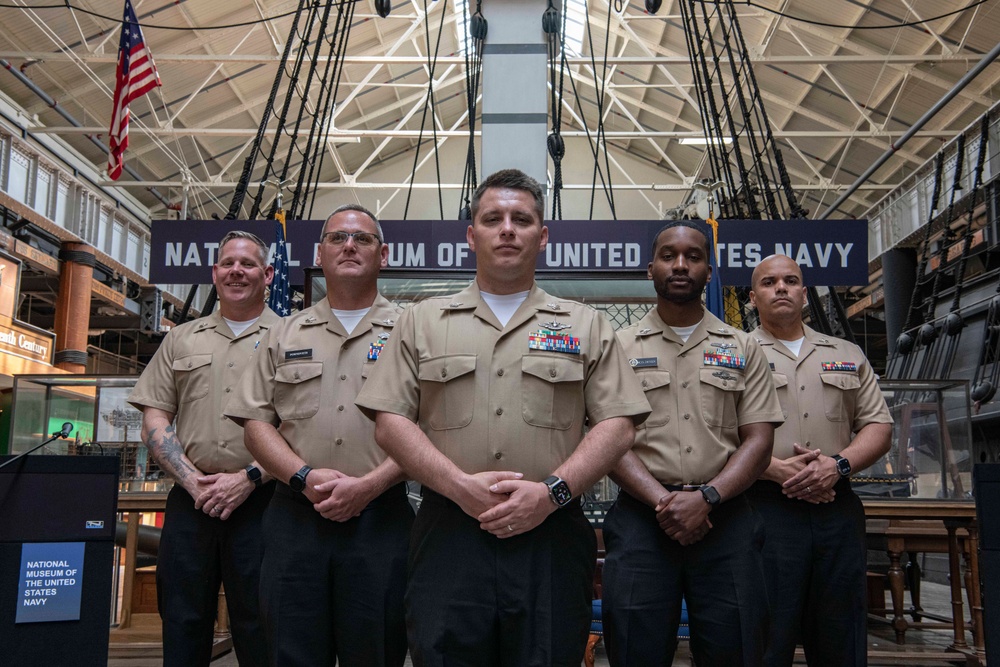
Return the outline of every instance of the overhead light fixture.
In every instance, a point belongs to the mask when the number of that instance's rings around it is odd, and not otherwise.
[[[678,143],[682,145],[699,145],[703,146],[710,145],[728,145],[732,143],[732,139],[728,137],[716,138],[711,139],[704,137],[683,137],[678,139]]]

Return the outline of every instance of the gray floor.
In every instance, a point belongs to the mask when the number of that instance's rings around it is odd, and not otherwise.
[[[938,653],[945,650],[952,641],[952,633],[949,629],[935,630],[924,630],[910,629],[906,635],[906,643],[903,647],[895,644],[893,631],[887,623],[871,622],[869,629],[869,646],[871,650],[883,655],[887,652],[894,653],[903,650],[925,650],[929,652]],[[947,586],[925,582],[921,586],[921,601],[924,609],[928,612],[950,617],[950,591]],[[161,661],[155,658],[143,658],[139,659],[111,659],[108,664],[113,667],[160,667]],[[230,651],[214,660],[211,667],[238,667],[238,662],[234,653]],[[682,644],[672,667],[690,667],[691,663],[686,645]],[[869,664],[873,667],[880,665],[900,665],[900,658],[884,657],[880,660],[872,660]],[[603,646],[599,645],[596,652],[596,665],[600,667],[609,666]],[[946,666],[949,662],[920,660],[920,664]],[[966,642],[972,643],[971,633],[966,632]],[[965,609],[966,621],[970,617],[967,603]],[[805,664],[800,654],[796,664]],[[408,658],[406,665],[410,667],[411,663]],[[907,595],[906,604],[910,602]]]

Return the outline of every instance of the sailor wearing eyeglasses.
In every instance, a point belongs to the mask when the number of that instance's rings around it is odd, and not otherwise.
[[[264,558],[261,573],[261,603],[272,665],[402,666],[406,652],[403,600],[407,546],[413,513],[406,499],[402,469],[374,443],[374,426],[355,405],[355,399],[392,332],[400,310],[377,292],[378,271],[387,265],[388,251],[379,222],[371,212],[357,204],[338,207],[325,223],[316,259],[325,276],[327,299],[282,321],[257,351],[243,382],[227,406],[226,415],[245,425],[246,445],[263,467],[279,481],[274,498],[264,516]]]

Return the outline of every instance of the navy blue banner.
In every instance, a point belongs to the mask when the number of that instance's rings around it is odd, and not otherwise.
[[[719,238],[720,272],[724,285],[749,285],[752,270],[763,258],[776,253],[789,255],[802,267],[805,281],[811,285],[855,286],[868,284],[868,231],[867,220],[785,221],[750,221],[728,220],[720,222]],[[549,221],[549,244],[538,260],[538,272],[576,272],[644,275],[651,256],[651,242],[664,221]],[[274,246],[274,221],[169,221],[161,220],[152,222],[150,281],[159,284],[209,284],[220,239],[228,232],[239,228],[256,234]],[[466,243],[467,222],[432,220],[381,221],[390,251],[388,274],[397,269],[448,272],[474,272],[476,259]],[[305,268],[314,266],[323,221],[288,221],[286,246],[291,284],[303,285]]]

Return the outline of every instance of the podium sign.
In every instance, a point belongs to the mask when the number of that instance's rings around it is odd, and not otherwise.
[[[1,663],[21,666],[40,665],[99,665],[107,663],[111,608],[111,592],[119,463],[115,456],[27,456],[0,470],[0,637],[4,638]]]
[[[15,623],[29,623],[80,619],[80,613],[85,542],[67,543],[27,543],[22,545],[21,560],[21,575],[19,581],[17,613]]]

